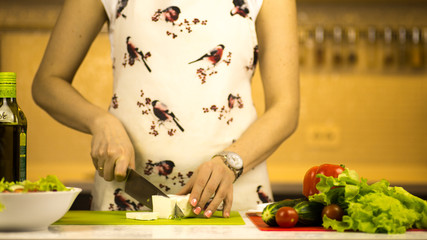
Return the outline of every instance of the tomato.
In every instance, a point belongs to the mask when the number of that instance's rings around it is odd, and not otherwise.
[[[281,227],[290,228],[295,226],[298,221],[298,214],[294,208],[290,207],[281,207],[277,212],[275,217],[276,219],[277,224]]]
[[[323,164],[319,166],[314,166],[307,171],[304,177],[303,186],[303,195],[307,197],[308,197],[319,192],[316,187],[317,184],[320,180],[321,179],[315,176],[318,174],[323,174],[326,176],[331,176],[336,178],[340,174],[344,171],[344,167],[341,165],[325,164]]]
[[[336,204],[332,204],[325,206],[322,211],[322,219],[325,214],[328,218],[333,219],[340,221],[341,221],[344,213],[342,208]]]

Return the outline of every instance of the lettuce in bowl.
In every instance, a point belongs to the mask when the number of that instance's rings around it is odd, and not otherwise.
[[[39,179],[38,181],[34,182],[27,180],[20,182],[8,182],[3,179],[0,182],[0,193],[3,192],[35,192],[58,191],[70,191],[55,175],[48,175],[47,177]]]

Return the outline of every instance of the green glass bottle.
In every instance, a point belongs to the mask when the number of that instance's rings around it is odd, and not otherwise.
[[[24,113],[18,105],[16,98],[16,74],[12,72],[0,72],[0,181],[3,177],[7,181],[22,181],[26,179],[27,172],[26,168],[27,164],[26,160],[27,158],[27,120]]]

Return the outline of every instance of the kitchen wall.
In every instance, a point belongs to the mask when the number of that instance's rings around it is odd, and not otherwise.
[[[341,163],[358,171],[360,175],[372,181],[387,179],[393,184],[418,187],[414,191],[424,191],[427,181],[427,6],[427,0],[373,0],[347,1],[329,0],[298,0],[298,13],[300,29],[301,101],[300,123],[294,135],[286,141],[268,161],[269,169],[275,192],[299,192],[303,175],[309,167],[323,163]],[[48,174],[56,174],[64,181],[72,183],[91,183],[94,173],[90,155],[90,136],[75,131],[59,124],[33,103],[30,90],[33,77],[41,60],[53,25],[60,9],[62,1],[54,0],[0,0],[0,71],[15,71],[18,75],[18,100],[28,119],[28,177],[33,180]],[[108,38],[105,29],[97,38],[76,77],[74,85],[88,100],[104,108],[108,107],[112,90],[111,67]],[[259,72],[256,72],[253,82],[256,107],[259,113],[264,112],[262,87]],[[420,41],[418,45],[414,44],[411,35],[415,28],[420,30]],[[414,67],[413,52],[418,52],[424,59]],[[387,43],[384,33],[389,27],[393,34],[392,43]],[[406,43],[399,43],[399,30],[406,29]],[[376,29],[375,42],[368,36],[372,29]],[[401,49],[403,45],[406,60],[400,61]],[[385,60],[390,52],[393,61]]]

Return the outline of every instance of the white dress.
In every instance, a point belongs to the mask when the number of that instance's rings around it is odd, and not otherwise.
[[[251,80],[257,60],[257,41],[254,22],[262,2],[255,0],[102,0],[108,16],[114,75],[113,97],[109,111],[122,121],[134,145],[136,157],[136,170],[169,195],[175,193],[184,186],[198,166],[231,144],[254,122],[257,116],[251,97]],[[257,204],[272,200],[271,190],[265,162],[244,174],[234,183],[233,210],[242,210],[252,208]],[[124,182],[106,182],[96,174],[92,205],[93,210],[139,210],[141,205],[123,192]]]

